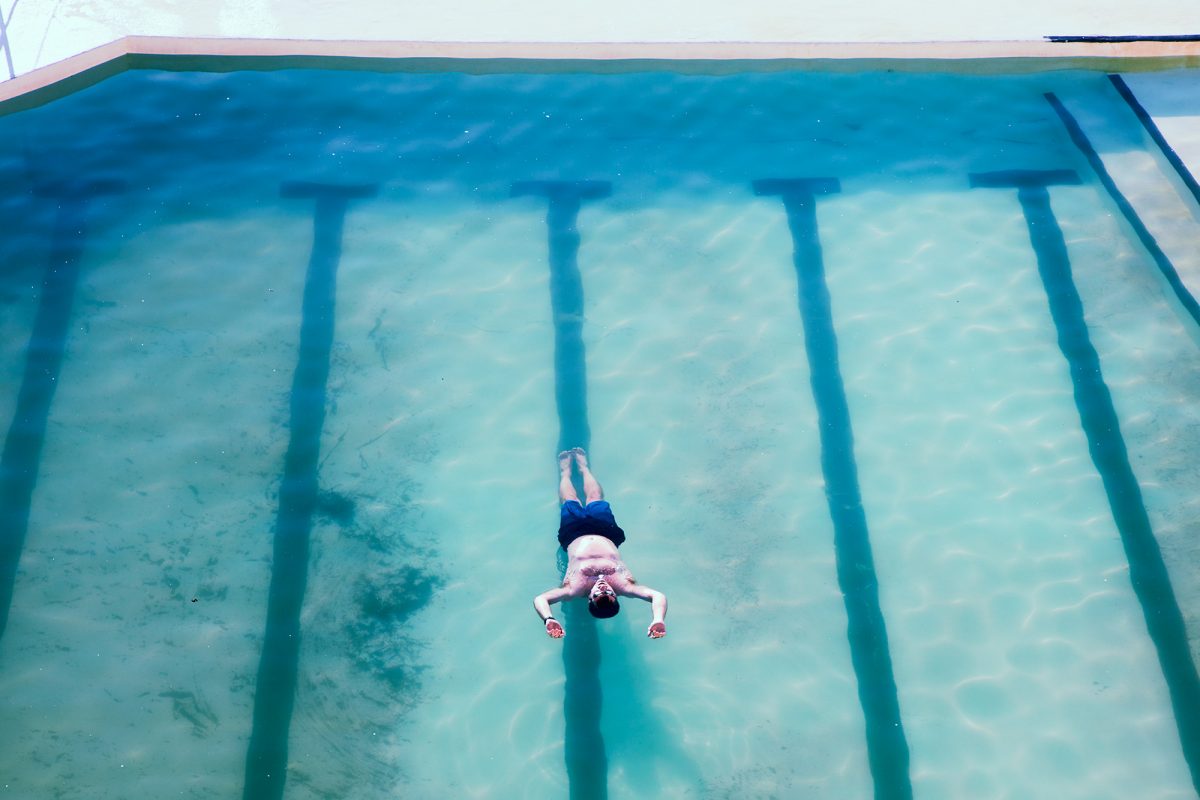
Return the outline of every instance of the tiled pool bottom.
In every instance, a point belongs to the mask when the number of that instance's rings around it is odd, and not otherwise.
[[[1075,73],[986,77],[899,74],[591,75],[284,73],[128,73],[45,107],[0,119],[6,179],[23,190],[5,198],[1,419],[14,420],[6,440],[5,541],[22,520],[13,464],[35,475],[0,659],[4,791],[25,797],[830,797],[1193,797],[1195,758],[1186,630],[1156,631],[1173,595],[1131,581],[1147,570],[1142,506],[1184,615],[1196,614],[1196,559],[1184,546],[1196,518],[1194,326],[1044,94],[1122,129],[1129,115],[1103,74]],[[563,643],[543,636],[528,600],[556,582],[554,493],[559,435],[585,441],[629,541],[622,549],[635,576],[671,596],[667,639],[645,640],[645,607],[595,625],[568,612]],[[1140,505],[1111,457],[1124,445]],[[1105,424],[1105,392],[1120,427]]]

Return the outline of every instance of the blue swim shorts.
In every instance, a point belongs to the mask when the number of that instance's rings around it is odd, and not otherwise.
[[[585,506],[578,501],[570,500],[562,504],[558,540],[561,547],[565,549],[577,538],[587,535],[599,535],[610,539],[616,546],[620,546],[626,539],[625,533],[617,524],[608,502],[603,500],[592,501]]]

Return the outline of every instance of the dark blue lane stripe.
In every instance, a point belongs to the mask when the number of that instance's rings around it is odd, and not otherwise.
[[[1170,286],[1178,300],[1196,324],[1200,325],[1200,305],[1183,283],[1173,264],[1161,249],[1156,240],[1143,223],[1132,206],[1118,188],[1107,171],[1100,157],[1073,116],[1052,92],[1044,95],[1065,126],[1072,141],[1085,157],[1101,183],[1150,255]]]
[[[306,585],[312,517],[317,503],[320,442],[325,412],[327,379],[334,334],[336,274],[341,255],[342,232],[348,201],[375,195],[374,186],[335,186],[306,183],[287,183],[281,188],[282,197],[315,198],[314,239],[304,292],[298,361],[290,395],[290,439],[285,459],[274,534],[272,570],[263,647],[257,676],[252,729],[246,760],[244,800],[279,800],[283,795],[286,776],[289,731],[297,679],[300,642],[300,617]]]
[[[560,424],[559,451],[577,446],[589,449],[590,441],[587,407],[586,355],[582,338],[584,304],[582,280],[577,259],[580,240],[576,222],[582,201],[607,197],[612,192],[610,183],[594,181],[517,182],[512,188],[512,196],[537,195],[548,201],[547,223],[549,239],[550,285],[555,337],[556,399]],[[601,656],[595,620],[579,602],[565,603],[563,609],[568,635],[563,639],[565,740],[564,745],[570,800],[607,800],[607,756],[600,724],[602,693],[599,670]]]
[[[1132,585],[1139,601],[1167,683],[1182,746],[1196,790],[1200,793],[1200,680],[1189,649],[1185,625],[1130,462],[1111,395],[1103,377],[1099,357],[1090,340],[1083,305],[1073,278],[1065,240],[1051,207],[1047,185],[1080,180],[1071,172],[1065,182],[1060,171],[1042,175],[1028,171],[1017,173],[993,173],[971,176],[971,186],[1008,187],[1017,189],[1062,352],[1069,364],[1076,404],[1093,463],[1100,474],[1127,557]]]
[[[534,181],[514,183],[511,196],[538,195],[548,200],[547,224],[548,228],[552,309],[555,333],[556,400],[560,423],[559,451],[577,446],[586,448],[590,438],[587,403],[586,357],[582,336],[584,307],[582,280],[577,261],[580,238],[576,223],[582,201],[606,198],[611,192],[611,183],[597,181]]]
[[[9,617],[18,567],[27,535],[32,497],[36,486],[48,419],[64,356],[80,261],[86,238],[86,211],[90,198],[122,190],[121,184],[113,182],[40,186],[35,193],[58,201],[58,209],[48,261],[45,268],[39,302],[26,354],[25,368],[14,414],[0,458],[0,638],[4,635]]]
[[[1109,74],[1108,77],[1118,92],[1130,107],[1141,123],[1143,127],[1175,170],[1198,204],[1200,204],[1200,185],[1174,149],[1169,144],[1150,115],[1137,99],[1130,88],[1119,74]]]
[[[839,365],[838,348],[816,217],[816,195],[839,192],[839,182],[833,178],[760,180],[753,183],[756,195],[780,195],[785,207],[794,245],[794,263],[798,280],[799,301],[814,398],[817,408],[821,442],[821,461],[830,513],[834,527],[837,576],[847,612],[849,644],[865,721],[869,761],[877,800],[909,800],[913,795],[909,770],[909,751],[902,725],[884,618],[879,604],[878,587],[865,512],[861,499],[849,411]]]

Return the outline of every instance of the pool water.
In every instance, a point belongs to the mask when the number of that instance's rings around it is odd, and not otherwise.
[[[1200,567],[1197,549],[1200,364],[1195,327],[1046,94],[1130,151],[1152,147],[1103,73],[1064,71],[994,76],[863,71],[555,71],[495,63],[483,71],[134,71],[1,121],[0,420],[8,421],[3,521],[11,597],[0,645],[0,794],[26,798],[923,798],[1195,798]],[[555,453],[567,442],[584,444],[628,539],[621,551],[638,580],[669,595],[668,637],[648,640],[649,607],[630,599],[613,621],[560,610],[567,639],[546,638],[529,601],[559,581]]]

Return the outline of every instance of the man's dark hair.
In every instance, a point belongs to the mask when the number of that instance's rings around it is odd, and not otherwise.
[[[603,619],[615,616],[619,612],[620,607],[616,597],[605,598],[600,604],[593,600],[589,600],[588,605],[588,610],[594,617]]]

